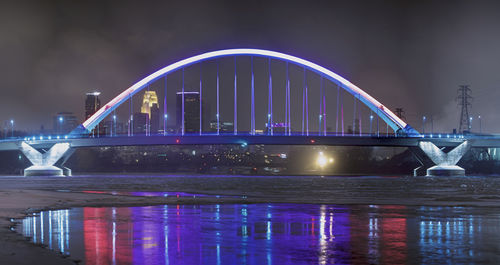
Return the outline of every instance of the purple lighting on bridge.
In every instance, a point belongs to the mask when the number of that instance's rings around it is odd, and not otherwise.
[[[202,123],[202,65],[200,62],[200,73],[199,90],[199,96],[200,94],[199,103],[199,134],[202,135],[203,128]]]
[[[217,59],[217,72],[216,87],[217,93],[216,91],[217,101],[217,112],[216,116],[217,122],[217,135],[221,134],[220,133],[220,105],[219,84],[219,62]]]
[[[251,134],[254,135],[255,135],[255,89],[254,74],[253,55],[251,58]]]
[[[268,62],[268,73],[269,77],[268,94],[268,123],[271,124],[273,123],[273,106],[272,101],[273,103],[272,96],[272,84],[271,65],[271,60],[269,57]],[[271,135],[273,135],[273,127],[269,128]]]
[[[185,98],[184,77],[184,68],[182,68],[182,104],[181,123],[181,127],[182,135],[184,135],[185,131],[185,116],[184,118],[185,112]]]
[[[234,112],[233,116],[234,124],[234,135],[237,135],[237,96],[237,71],[236,65],[237,61],[236,60],[236,55],[234,58]]]
[[[323,67],[309,61],[294,56],[272,51],[257,49],[229,49],[205,53],[185,59],[169,65],[157,71],[131,86],[109,102],[83,123],[80,129],[84,129],[88,132],[95,128],[105,117],[113,111],[121,104],[128,99],[131,99],[134,94],[140,91],[148,84],[167,74],[180,69],[184,70],[185,67],[195,63],[199,63],[205,60],[214,59],[220,57],[240,55],[245,56],[260,56],[270,58],[276,58],[288,62],[303,66],[327,78],[338,85],[354,96],[356,96],[373,111],[377,110],[377,112],[380,116],[390,127],[396,131],[400,129],[406,130],[407,124],[398,117],[382,104],[362,90],[347,80],[333,72]],[[291,122],[290,107],[290,102],[289,81],[287,77],[287,115],[286,119],[289,124]],[[255,132],[255,114],[252,110],[252,131]],[[236,72],[235,74],[235,92],[236,90]],[[184,134],[184,124],[182,124],[182,131]],[[236,115],[235,117],[235,133],[236,131]],[[408,128],[409,132],[413,129]],[[252,103],[252,109],[255,107]],[[291,127],[288,132],[291,133]]]

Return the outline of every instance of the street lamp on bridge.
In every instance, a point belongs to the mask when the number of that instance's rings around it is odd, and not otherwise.
[[[427,118],[425,117],[427,116],[423,116],[422,121],[422,133],[425,134],[425,123]]]
[[[113,124],[111,130],[110,135],[113,136],[113,132],[116,137],[116,125],[117,117],[115,113],[113,116]]]
[[[479,131],[481,135],[482,133],[482,126],[481,119],[481,115],[478,116],[479,124]]]
[[[14,136],[14,121],[12,118],[10,121],[11,125],[12,135],[13,138]]]
[[[267,134],[269,135],[270,132],[271,134],[272,135],[270,119],[271,118],[271,114],[269,112],[267,115]]]
[[[372,133],[372,125],[374,116],[371,114],[370,117],[370,136]]]
[[[168,114],[164,114],[164,123],[163,121],[164,125],[164,137],[167,133],[167,124]]]
[[[321,131],[322,117],[323,117],[321,113],[319,116],[319,122],[318,135],[321,135]]]
[[[58,119],[59,123],[59,128],[58,132],[59,131],[58,133],[66,133],[64,132],[63,131],[63,126],[64,118],[61,116],[60,115]]]

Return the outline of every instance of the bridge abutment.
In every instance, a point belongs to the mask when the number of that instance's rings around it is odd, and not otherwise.
[[[422,141],[418,143],[420,149],[434,164],[434,166],[430,167],[426,170],[426,176],[461,176],[465,175],[465,170],[462,168],[456,165],[465,154],[471,147],[470,141],[465,141],[456,147],[452,150],[450,152],[446,153],[435,145],[434,143],[427,141]],[[419,168],[415,169],[415,175],[416,173]]]
[[[73,152],[71,148],[69,143],[57,143],[53,145],[50,149],[43,154],[25,142],[21,142],[20,146],[20,150],[27,158],[33,165],[29,167],[24,170],[24,176],[71,176],[71,169],[64,167],[61,168],[54,165],[63,158],[62,166]]]

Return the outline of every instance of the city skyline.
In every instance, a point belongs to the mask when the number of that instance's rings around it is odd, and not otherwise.
[[[492,263],[499,259],[499,225],[500,119],[495,102],[499,98],[500,40],[500,1],[455,0],[257,1],[99,0],[74,1],[48,0],[40,1],[0,1],[0,186],[0,215],[2,222],[0,258],[2,264],[297,264],[403,264]]]

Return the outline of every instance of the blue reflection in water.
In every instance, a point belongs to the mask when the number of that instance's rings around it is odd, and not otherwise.
[[[17,229],[36,243],[48,244],[51,249],[70,255],[74,258],[84,260],[86,264],[304,264],[339,264],[354,263],[363,264],[394,263],[465,263],[488,262],[500,259],[497,243],[500,239],[499,215],[496,209],[449,207],[358,206],[271,204],[232,205],[217,204],[213,205],[169,205],[142,207],[80,208],[44,212],[24,219]]]
[[[69,222],[69,214],[70,210],[59,210],[57,211],[49,211],[48,216],[46,212],[42,212],[36,215],[26,218],[22,222],[22,231],[23,235],[31,238],[34,243],[46,244],[45,237],[48,236],[49,240],[48,244],[50,248],[67,255],[69,255],[69,235],[70,231]],[[53,235],[57,241],[55,247],[53,247],[52,239]],[[48,230],[46,224],[48,222]]]
[[[484,255],[481,250],[485,247],[483,242],[475,242],[482,239],[481,232],[483,223],[488,223],[488,221],[483,221],[481,215],[477,216],[466,214],[468,210],[462,207],[455,207],[452,213],[449,208],[435,207],[421,207],[422,210],[430,212],[438,212],[442,215],[452,215],[445,220],[441,220],[434,216],[426,217],[422,217],[420,221],[420,246],[422,253],[422,261],[425,263],[433,260],[438,256],[449,258],[453,258],[458,262],[468,262],[476,256],[480,257]],[[474,254],[477,248],[481,253]],[[493,240],[490,237],[487,241]],[[497,226],[492,228],[498,229]],[[457,244],[459,242],[462,244]]]

